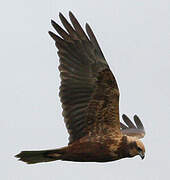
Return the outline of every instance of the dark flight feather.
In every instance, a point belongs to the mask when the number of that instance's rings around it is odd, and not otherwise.
[[[63,110],[63,114],[67,129],[70,135],[70,143],[75,141],[86,135],[90,134],[105,133],[112,130],[120,134],[119,109],[119,90],[115,78],[110,70],[108,65],[101,50],[95,37],[93,32],[88,24],[86,24],[87,36],[82,28],[73,14],[69,11],[69,16],[72,24],[72,26],[60,12],[59,16],[61,21],[66,30],[65,30],[60,26],[52,20],[52,25],[58,33],[60,37],[56,35],[52,32],[49,32],[50,36],[55,40],[56,45],[58,49],[58,54],[60,58],[60,65],[59,67],[61,79],[60,94]]]
[[[126,124],[124,124],[120,122],[121,130],[122,133],[129,136],[133,136],[139,138],[143,138],[145,135],[145,130],[143,125],[141,121],[137,115],[134,116],[134,120],[135,124],[124,114],[123,113],[122,118],[125,123]]]

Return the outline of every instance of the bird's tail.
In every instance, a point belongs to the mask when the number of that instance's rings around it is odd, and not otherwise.
[[[61,149],[56,149],[54,150],[49,150],[33,151],[23,151],[15,156],[15,157],[19,158],[20,161],[23,161],[27,163],[28,164],[32,164],[44,162],[48,162],[57,160],[61,159],[62,155],[62,153]]]

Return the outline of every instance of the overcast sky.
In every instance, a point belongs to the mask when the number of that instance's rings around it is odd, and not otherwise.
[[[55,0],[48,1],[32,0],[18,0],[12,1],[8,0],[1,2],[0,10],[0,20],[1,24],[0,33],[0,47],[1,51],[0,56],[0,110],[1,108],[0,122],[1,156],[0,154],[1,168],[0,179],[11,180],[54,180],[58,179],[67,180],[85,180],[96,179],[101,180],[105,179],[110,180],[124,180],[128,179],[133,180],[152,180],[169,179],[170,161],[170,62],[169,51],[170,39],[167,32],[170,31],[168,5],[168,0],[144,0],[140,1],[134,0],[109,0],[105,1],[91,0],[82,1],[78,0],[63,0],[59,1]],[[133,114],[138,114],[144,124],[146,131],[146,135],[143,141],[146,147],[146,156],[143,162],[139,156],[129,159],[123,159],[118,161],[106,163],[86,163],[64,162],[60,161],[31,165],[16,160],[13,156],[23,150],[46,149],[64,146],[68,143],[68,135],[63,121],[61,105],[58,97],[60,80],[59,78],[57,50],[47,32],[52,29],[50,22],[51,18],[59,22],[58,13],[62,12],[67,18],[69,9],[73,12],[83,27],[87,21],[93,29],[110,67],[115,75],[119,85],[121,95],[120,102],[120,114],[125,113],[132,118]]]

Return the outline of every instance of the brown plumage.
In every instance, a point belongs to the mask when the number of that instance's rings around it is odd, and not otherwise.
[[[59,36],[50,31],[49,34],[54,39],[58,52],[60,64],[59,68],[61,80],[60,92],[60,96],[62,104],[64,120],[70,136],[69,139],[69,145],[60,149],[37,151],[24,151],[15,156],[20,160],[29,164],[59,160],[86,162],[105,162],[117,160],[123,158],[139,155],[144,159],[145,149],[143,144],[139,139],[145,135],[144,127],[139,118],[135,114],[134,118],[135,124],[125,115],[121,116],[126,124],[120,123],[119,116],[119,90],[116,80],[107,63],[96,39],[89,25],[86,23],[86,34],[74,16],[71,12],[69,14],[72,25],[71,25],[60,12],[59,17],[66,31],[53,21],[51,21],[52,25],[59,35]]]

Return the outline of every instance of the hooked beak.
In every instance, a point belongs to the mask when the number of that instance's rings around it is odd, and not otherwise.
[[[140,153],[139,151],[139,155],[143,161],[144,157],[145,159],[145,154],[141,151]]]

